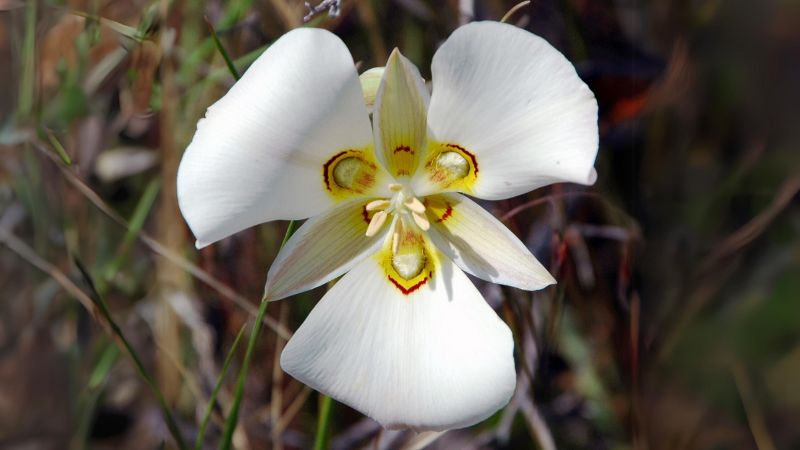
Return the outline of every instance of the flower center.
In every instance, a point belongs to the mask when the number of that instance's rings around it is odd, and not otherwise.
[[[410,189],[400,184],[393,183],[389,185],[389,190],[394,192],[391,198],[374,200],[366,205],[367,211],[376,211],[367,227],[366,236],[373,236],[382,228],[392,214],[398,216],[392,234],[391,253],[388,261],[394,274],[389,273],[389,279],[401,284],[415,280],[422,275],[429,261],[425,247],[422,233],[430,228],[430,224],[426,216],[426,207],[414,194]]]
[[[391,214],[396,214],[400,220],[398,225],[409,226],[413,223],[425,232],[430,228],[430,224],[425,215],[426,208],[422,202],[415,196],[411,190],[401,184],[391,183],[388,188],[394,193],[391,199],[380,199],[372,201],[366,205],[366,211],[377,211],[373,216],[368,226],[366,233],[367,236],[373,236],[382,228]]]

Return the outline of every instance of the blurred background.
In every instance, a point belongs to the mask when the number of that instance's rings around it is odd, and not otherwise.
[[[512,11],[505,20],[543,36],[569,58],[599,99],[601,140],[595,186],[556,185],[501,202],[483,203],[521,237],[559,280],[558,285],[535,294],[476,283],[514,331],[519,385],[511,404],[490,419],[471,428],[439,434],[387,431],[340,403],[321,413],[319,395],[284,374],[276,364],[280,350],[325,289],[319,289],[270,305],[247,372],[238,423],[230,439],[236,449],[352,448],[523,449],[800,449],[800,59],[800,3],[789,0],[533,0]],[[278,249],[287,223],[266,223],[197,252],[174,197],[176,167],[202,113],[269,44],[294,26],[329,28],[347,43],[361,71],[382,64],[396,46],[429,77],[431,55],[456,27],[471,20],[501,20],[518,2],[501,0],[346,0],[339,2],[284,0],[0,0],[0,449],[153,449],[191,447],[202,433],[202,448],[215,448],[225,440],[225,424],[268,268]]]

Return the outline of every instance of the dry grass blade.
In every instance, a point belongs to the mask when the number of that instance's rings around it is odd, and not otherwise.
[[[18,208],[12,207],[6,213],[3,218],[4,226],[0,227],[0,241],[15,253],[42,271],[46,273],[84,306],[90,314],[104,329],[108,334],[116,338],[116,342],[127,350],[140,374],[156,396],[162,409],[168,428],[180,449],[186,449],[185,444],[175,421],[159,389],[145,368],[140,357],[125,337],[121,329],[114,321],[106,304],[95,288],[93,282],[88,273],[79,261],[75,258],[75,263],[93,294],[90,296],[72,282],[66,274],[42,258],[31,248],[11,233],[10,224],[16,220],[8,219],[8,214],[22,216]]]
[[[257,315],[257,309],[243,296],[239,294],[209,273],[169,249],[146,233],[140,231],[137,238],[153,251],[184,270],[216,291],[253,316]],[[54,162],[64,177],[96,207],[115,222],[127,230],[130,230],[131,226],[125,219],[118,214],[96,193],[68,168],[60,164],[60,160],[54,155],[41,143],[35,140],[31,143],[46,156]],[[286,339],[291,338],[291,332],[269,316],[263,318],[263,322],[266,326]]]
[[[303,405],[310,395],[312,391],[311,389],[304,385],[301,391],[289,405],[284,413],[276,423],[275,428],[278,434],[281,434],[298,413]]]
[[[700,271],[705,271],[713,267],[723,259],[732,255],[741,250],[764,232],[767,227],[776,217],[779,213],[785,209],[800,190],[800,176],[795,176],[784,181],[768,207],[735,232],[728,236],[717,246],[715,251],[704,260],[700,267]]]
[[[664,358],[672,352],[680,337],[691,321],[705,306],[713,296],[723,285],[731,270],[731,266],[720,263],[725,259],[735,254],[743,249],[764,232],[769,224],[787,207],[800,190],[800,177],[795,176],[787,179],[781,186],[769,206],[743,226],[722,240],[716,248],[698,267],[697,272],[702,279],[689,294],[687,304],[676,323],[665,338],[660,354],[660,358]]]
[[[42,258],[29,246],[17,237],[10,231],[13,227],[12,225],[17,219],[12,216],[17,216],[20,220],[24,210],[18,205],[13,205],[6,210],[2,220],[3,224],[0,228],[0,242],[27,262],[48,275],[55,281],[67,292],[79,301],[95,320],[111,335],[111,329],[91,298],[76,285],[72,281],[66,274],[52,264]]]
[[[504,15],[499,21],[503,23],[506,23],[520,10],[531,4],[531,1],[527,0],[518,3],[514,6],[507,12]]]
[[[242,326],[230,348],[222,366],[217,380],[210,396],[207,407],[199,428],[195,443],[195,449],[198,450],[202,449],[205,441],[206,429],[217,401],[217,398],[222,386],[224,380],[245,330],[245,326]]]
[[[141,358],[125,336],[121,328],[116,324],[104,299],[100,296],[90,275],[78,258],[74,258],[73,260],[80,273],[83,277],[92,294],[90,298],[96,306],[102,316],[108,324],[112,332],[118,343],[122,345],[128,353],[141,376],[156,397],[163,414],[168,429],[179,449],[184,450],[188,448],[167,403],[163,394],[154,379],[146,369]]]

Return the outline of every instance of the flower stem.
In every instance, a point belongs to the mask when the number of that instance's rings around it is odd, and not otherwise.
[[[237,424],[240,405],[243,397],[245,380],[254,351],[256,342],[258,338],[269,301],[267,292],[262,298],[254,324],[250,335],[242,364],[237,379],[234,396],[226,422],[223,437],[220,443],[219,450],[228,450],[231,448],[233,435]],[[293,233],[296,227],[296,223],[290,220],[281,245],[283,247]]]
[[[325,450],[328,446],[328,440],[330,424],[330,418],[332,407],[332,399],[326,395],[320,394],[320,402],[318,419],[315,440],[313,450]]]

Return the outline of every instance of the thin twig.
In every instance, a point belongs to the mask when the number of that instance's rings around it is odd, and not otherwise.
[[[715,251],[706,258],[700,266],[701,272],[716,266],[722,260],[740,251],[764,232],[767,227],[775,218],[791,201],[800,191],[800,176],[793,176],[784,181],[768,207],[753,218],[745,225],[727,237],[717,246]]]
[[[578,191],[576,192],[565,192],[554,194],[550,194],[546,196],[529,201],[513,208],[504,214],[500,219],[501,221],[505,222],[520,213],[528,209],[559,199],[566,197],[589,197],[604,200],[602,196],[595,193]]]
[[[527,0],[521,2],[517,4],[504,14],[500,21],[502,23],[507,23],[510,18],[518,11],[527,6],[531,4],[531,0]]]

